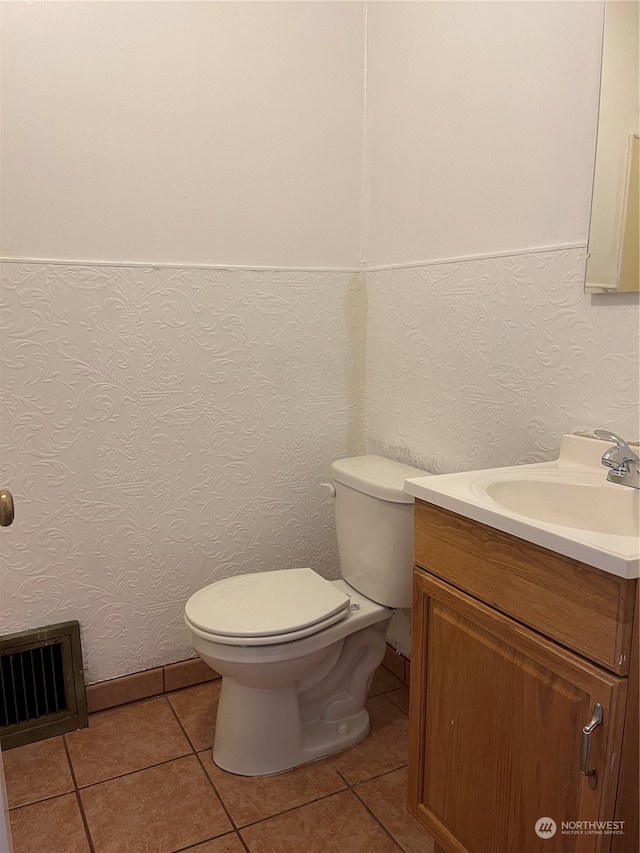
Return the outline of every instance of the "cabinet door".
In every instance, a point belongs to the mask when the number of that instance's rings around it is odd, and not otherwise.
[[[611,834],[592,834],[584,825],[582,834],[563,832],[562,822],[613,820],[627,681],[603,670],[430,575],[416,569],[414,584],[414,609],[411,694],[410,809],[446,851],[481,853],[598,853],[610,850]],[[582,729],[590,720],[596,702],[603,707],[603,722],[591,734],[590,766],[596,769],[597,783],[593,789],[580,769]],[[556,821],[556,834],[536,835],[536,823],[543,817]]]

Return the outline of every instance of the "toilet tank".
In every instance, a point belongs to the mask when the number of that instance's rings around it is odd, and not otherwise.
[[[335,461],[331,467],[331,475],[335,485],[335,520],[340,566],[343,579],[351,586],[375,602],[392,608],[407,608],[411,606],[412,593],[413,541],[413,497],[403,491],[404,481],[409,478],[428,476],[425,471],[375,455],[364,455]]]

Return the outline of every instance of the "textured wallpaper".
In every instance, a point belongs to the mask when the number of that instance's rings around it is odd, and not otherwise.
[[[556,459],[562,433],[607,427],[633,441],[639,438],[638,389],[639,310],[615,297],[583,294],[585,250],[576,249],[367,272],[366,378],[362,404],[362,428],[366,452],[379,452],[439,473]]]
[[[2,633],[77,617],[81,624],[88,683],[187,658],[192,653],[181,618],[186,597],[209,581],[241,572],[308,565],[331,579],[338,574],[331,501],[319,486],[334,458],[359,451],[374,452],[438,472],[553,459],[563,433],[601,426],[638,438],[638,309],[613,298],[583,295],[583,249],[351,274],[6,263],[3,267],[1,313],[2,466],[0,484],[11,488],[17,500],[17,523],[0,534]],[[409,651],[409,621],[405,612],[395,619],[390,637],[397,649]]]
[[[353,359],[355,313],[349,310],[352,274],[278,272],[5,263],[2,284],[2,485],[12,489],[16,501],[17,523],[1,532],[2,633],[69,619],[80,619],[89,683],[186,658],[192,654],[182,617],[186,597],[206,583],[238,572],[308,565],[330,578],[338,575],[331,501],[319,485],[333,459],[355,450]]]

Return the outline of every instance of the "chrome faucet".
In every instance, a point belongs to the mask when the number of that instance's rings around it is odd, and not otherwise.
[[[609,448],[602,456],[602,464],[610,468],[607,478],[608,481],[640,489],[640,458],[629,446],[626,441],[616,434],[607,430],[598,429],[593,431],[596,436],[615,442],[615,446]]]

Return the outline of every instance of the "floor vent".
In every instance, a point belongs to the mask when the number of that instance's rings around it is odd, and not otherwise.
[[[78,621],[71,621],[0,637],[0,744],[4,750],[87,726],[87,709],[82,660],[79,625]]]

